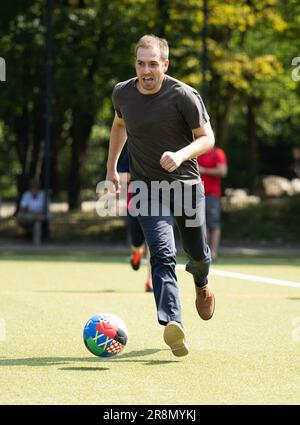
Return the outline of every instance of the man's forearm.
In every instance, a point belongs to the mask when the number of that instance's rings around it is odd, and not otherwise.
[[[210,136],[201,136],[193,141],[192,143],[179,151],[183,156],[183,161],[189,160],[190,159],[195,158],[210,150],[214,145],[214,138]]]
[[[205,175],[216,177],[226,177],[227,173],[227,164],[223,163],[219,163],[217,166],[210,168],[204,167],[200,165],[199,168],[200,174]]]
[[[121,152],[125,144],[127,135],[126,134],[126,129],[125,127],[121,125],[113,124],[112,126],[109,145],[109,151],[107,163],[107,170],[116,170],[118,160]]]
[[[218,167],[210,168],[200,167],[200,173],[203,174],[216,177],[224,177],[226,174],[226,172],[222,169]]]

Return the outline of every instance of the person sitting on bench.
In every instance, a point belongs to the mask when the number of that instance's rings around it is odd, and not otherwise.
[[[49,217],[44,214],[44,202],[45,196],[44,192],[40,190],[38,182],[34,180],[30,180],[29,190],[24,192],[21,198],[20,205],[20,209],[17,215],[17,222],[25,231],[27,237],[33,238],[33,241],[38,244],[42,240],[46,240],[49,235]]]

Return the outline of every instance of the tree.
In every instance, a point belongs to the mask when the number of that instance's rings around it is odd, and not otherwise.
[[[53,87],[53,115],[51,125],[51,187],[55,198],[66,191],[70,209],[79,207],[83,188],[96,186],[97,181],[104,176],[110,126],[114,113],[111,101],[111,93],[115,83],[134,76],[134,46],[139,37],[147,33],[155,33],[168,39],[170,46],[170,74],[201,91],[201,58],[202,46],[201,35],[203,20],[202,2],[197,0],[58,0],[54,2],[53,18],[54,38]],[[208,107],[217,141],[228,153],[230,165],[229,183],[248,186],[261,174],[270,170],[268,155],[272,151],[282,159],[288,155],[290,145],[297,143],[300,122],[299,83],[291,80],[291,59],[299,54],[299,2],[292,0],[285,2],[278,0],[209,0],[208,52],[209,56],[209,98]],[[0,112],[0,152],[8,158],[10,168],[16,170],[19,176],[18,191],[22,192],[32,176],[42,178],[44,153],[45,67],[45,3],[41,0],[31,2],[18,0],[6,3],[0,18],[1,32],[0,51],[7,63],[7,83],[1,83]],[[0,174],[8,174],[7,162],[1,157],[0,162]],[[286,140],[286,147],[282,150],[282,140]],[[284,163],[275,169],[283,170]]]

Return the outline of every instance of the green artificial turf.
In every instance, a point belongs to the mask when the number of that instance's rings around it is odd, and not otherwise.
[[[216,296],[216,313],[211,321],[205,322],[198,317],[194,305],[194,290],[191,276],[184,271],[178,270],[184,322],[190,353],[186,358],[175,358],[162,340],[163,329],[157,322],[153,295],[143,292],[147,269],[143,266],[137,273],[131,270],[124,257],[109,258],[93,253],[77,253],[70,255],[31,255],[9,253],[1,255],[0,268],[0,323],[5,323],[6,339],[0,342],[0,404],[227,404],[300,404],[300,331],[297,320],[300,316],[300,288],[283,287],[214,276],[210,277]],[[87,351],[82,338],[83,327],[89,318],[99,312],[110,312],[118,315],[126,322],[129,332],[128,344],[120,355],[108,359],[97,358]],[[253,274],[273,278],[300,281],[300,260],[279,258],[224,258],[212,266],[216,269]]]

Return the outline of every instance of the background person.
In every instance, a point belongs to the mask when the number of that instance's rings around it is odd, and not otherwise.
[[[35,180],[31,180],[29,186],[29,190],[24,192],[21,198],[20,204],[20,208],[17,215],[17,223],[26,231],[26,236],[32,238],[34,231],[34,226],[37,225],[41,232],[41,239],[45,240],[49,237],[49,232],[48,217],[44,213],[44,206],[45,196],[44,192],[40,190],[39,183]]]
[[[153,292],[151,270],[150,257],[149,252],[141,226],[137,218],[129,214],[127,215],[129,234],[131,245],[131,254],[130,263],[133,270],[138,270],[140,267],[141,261],[146,255],[147,261],[147,278],[145,284],[145,292]],[[126,181],[127,185],[130,183],[131,178],[129,170],[129,163],[128,152],[125,146],[123,155],[121,157],[117,168],[120,175],[123,174],[125,178],[121,179],[122,181]],[[128,191],[127,198],[127,210],[129,207],[131,194]]]
[[[300,147],[293,147],[292,152],[292,162],[289,167],[289,173],[291,178],[300,178]]]
[[[205,189],[206,211],[206,219],[207,237],[213,259],[217,259],[219,245],[221,234],[221,179],[225,177],[228,171],[226,153],[220,148],[214,146],[211,150],[203,154],[197,158],[200,173]]]

